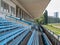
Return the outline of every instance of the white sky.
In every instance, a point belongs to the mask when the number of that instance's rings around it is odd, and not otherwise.
[[[60,16],[60,0],[51,0],[46,9],[48,10],[48,15],[50,16],[54,16],[54,12],[59,12],[59,18]]]

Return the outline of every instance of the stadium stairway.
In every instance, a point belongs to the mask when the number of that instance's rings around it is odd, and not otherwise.
[[[11,22],[0,17],[0,45],[49,45],[50,43],[50,41],[49,41],[47,36],[43,33],[42,35],[39,35],[39,32],[34,29],[33,31],[31,28],[32,27],[21,25],[23,24],[19,24]],[[46,41],[45,42],[45,43],[42,42]],[[41,33],[41,32],[40,31],[40,33]]]

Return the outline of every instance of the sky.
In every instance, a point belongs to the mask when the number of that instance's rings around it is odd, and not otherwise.
[[[48,15],[50,16],[54,16],[54,12],[59,12],[59,18],[60,16],[60,0],[51,0],[46,9],[48,10]]]

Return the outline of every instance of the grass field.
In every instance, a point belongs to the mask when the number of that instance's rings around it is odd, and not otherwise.
[[[60,23],[55,23],[51,25],[60,26]]]
[[[55,33],[55,34],[60,35],[60,28],[53,27],[56,26],[60,26],[60,24],[56,25],[58,24],[50,24],[48,25],[44,25],[44,27],[50,30]]]

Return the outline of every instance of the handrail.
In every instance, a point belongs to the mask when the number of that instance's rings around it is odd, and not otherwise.
[[[48,29],[43,26],[43,28],[51,34],[58,40],[60,41],[60,35],[55,34],[55,33]]]

